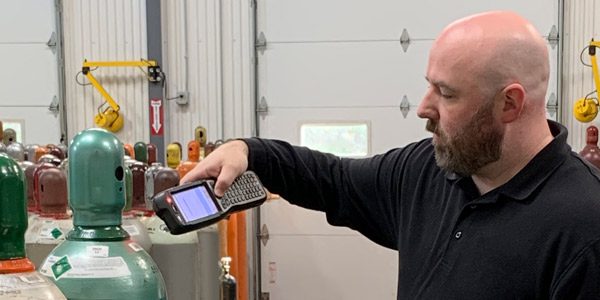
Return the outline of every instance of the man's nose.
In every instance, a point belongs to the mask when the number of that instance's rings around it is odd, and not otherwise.
[[[440,117],[439,116],[438,112],[435,106],[435,99],[433,99],[433,95],[432,94],[431,89],[428,89],[426,93],[419,104],[419,105],[417,109],[417,116],[421,118],[428,119],[436,120]]]

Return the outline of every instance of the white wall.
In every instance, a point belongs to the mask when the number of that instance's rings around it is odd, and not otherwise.
[[[181,106],[170,100],[169,115],[164,117],[170,124],[166,142],[179,141],[184,145],[194,137],[194,128],[199,125],[208,128],[208,139],[213,140],[252,135],[254,122],[253,85],[254,64],[251,59],[253,43],[250,1],[222,0],[162,0],[163,42],[163,60],[162,67],[167,76],[167,99],[187,90],[189,97],[189,105]],[[67,116],[69,139],[81,130],[94,126],[93,117],[103,100],[93,86],[80,86],[75,81],[75,76],[81,69],[81,64],[84,58],[91,60],[136,60],[147,57],[146,36],[145,0],[120,1],[116,0],[63,0],[64,14]],[[100,68],[93,73],[122,108],[126,121],[125,126],[117,135],[123,142],[130,143],[149,140],[147,97],[147,83],[142,72],[135,68]],[[80,81],[87,80],[80,75]]]
[[[569,137],[568,141],[572,146],[574,151],[580,151],[585,144],[585,130],[590,125],[600,126],[600,117],[596,118],[593,122],[586,124],[581,123],[573,117],[573,106],[575,101],[583,97],[595,89],[593,82],[591,67],[584,66],[580,61],[580,53],[589,42],[591,38],[598,40],[600,39],[600,20],[596,20],[600,13],[600,0],[579,0],[575,1],[565,1],[564,28],[563,74],[563,92],[562,123],[566,125],[569,130]],[[588,65],[590,62],[589,57],[586,51],[583,55],[583,59]]]
[[[94,127],[93,117],[97,112],[99,105],[105,101],[91,85],[85,86],[78,85],[75,80],[76,74],[81,71],[81,64],[85,58],[91,61],[112,60],[136,60],[147,58],[145,4],[145,0],[131,0],[127,1],[109,0],[98,1],[88,0],[65,0],[63,4],[64,22],[64,38],[67,123],[69,141],[78,132],[86,128]],[[148,96],[147,85],[143,72],[136,68],[107,68],[96,69],[93,74],[120,106],[125,118],[124,129],[116,134],[124,143],[134,143],[140,140],[148,141],[149,135],[147,100]],[[88,82],[84,75],[80,74],[77,79],[81,82]]]

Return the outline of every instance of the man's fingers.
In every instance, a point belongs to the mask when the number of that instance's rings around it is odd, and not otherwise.
[[[215,184],[215,193],[218,197],[222,197],[227,189],[230,187],[233,182],[241,173],[240,171],[233,169],[235,168],[231,168],[223,167],[219,175]]]

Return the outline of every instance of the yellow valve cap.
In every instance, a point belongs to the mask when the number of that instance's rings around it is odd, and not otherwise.
[[[575,117],[578,121],[586,123],[590,122],[597,116],[598,112],[598,105],[593,99],[589,99],[583,98],[575,101],[573,112]]]

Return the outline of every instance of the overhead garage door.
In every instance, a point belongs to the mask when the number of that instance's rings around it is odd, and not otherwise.
[[[559,1],[551,0],[519,1],[483,1],[475,0],[445,1],[405,1],[379,0],[375,1],[259,0],[257,6],[257,33],[264,36],[267,45],[258,51],[258,96],[263,112],[258,119],[260,137],[286,140],[294,144],[301,144],[301,127],[306,124],[362,124],[366,127],[367,157],[430,135],[424,131],[425,121],[416,117],[416,109],[428,86],[424,79],[428,53],[434,39],[445,25],[461,16],[492,9],[507,9],[516,11],[532,21],[542,34],[549,35],[554,27],[559,28]],[[328,225],[323,214],[298,208],[276,199],[261,206],[261,227],[268,229],[269,240],[261,245],[261,286],[264,297],[278,300],[313,299],[396,299],[397,253],[378,246],[351,230]],[[557,45],[549,42],[552,72],[548,98],[553,105],[557,94]],[[400,44],[404,29],[409,42]],[[557,118],[553,112],[549,117]]]
[[[18,1],[3,1],[0,11],[0,26],[3,30],[0,34],[0,55],[2,59],[2,70],[0,74],[0,81],[2,85],[0,100],[0,119],[4,124],[4,129],[11,127],[17,130],[17,141],[24,143],[46,144],[50,143],[57,144],[60,140],[61,135],[60,120],[58,109],[59,97],[59,84],[56,39],[56,12],[54,0],[22,0]]]

